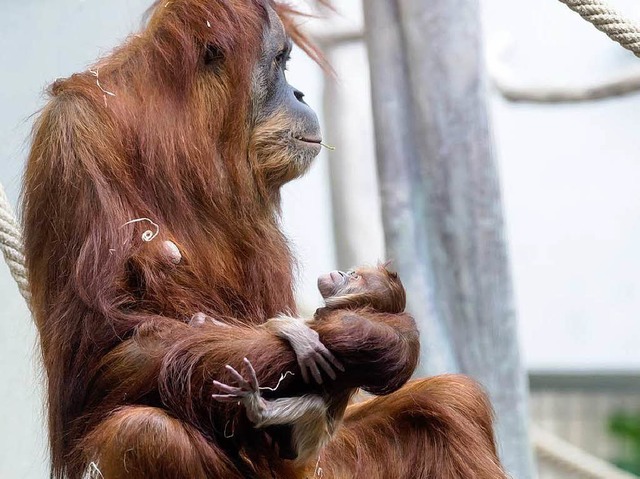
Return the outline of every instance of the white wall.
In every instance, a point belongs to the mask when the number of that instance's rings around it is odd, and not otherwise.
[[[578,105],[543,105],[509,104],[494,96],[493,109],[498,158],[500,162],[523,348],[527,365],[532,369],[607,370],[638,370],[640,366],[640,249],[640,163],[638,125],[640,121],[640,95]],[[514,82],[527,85],[586,85],[632,71],[640,72],[638,59],[618,46],[559,2],[514,2],[510,0],[485,1],[485,28],[490,47],[497,38],[510,38],[510,48],[504,62],[511,68]],[[617,0],[609,2],[637,18],[640,11],[635,0]]]

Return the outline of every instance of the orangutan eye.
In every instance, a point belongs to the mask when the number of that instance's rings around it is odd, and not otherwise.
[[[217,47],[210,44],[206,46],[204,53],[204,61],[205,65],[210,66],[219,66],[222,62],[224,60],[224,56],[221,50]]]
[[[286,70],[287,68],[287,64],[290,59],[290,51],[287,47],[287,49],[281,50],[275,58],[274,60],[276,65]]]

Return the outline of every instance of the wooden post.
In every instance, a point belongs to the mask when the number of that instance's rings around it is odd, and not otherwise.
[[[497,416],[497,430],[501,455],[508,472],[518,479],[533,478],[532,459],[528,433],[527,388],[525,373],[521,364],[509,264],[505,242],[500,189],[494,158],[486,103],[485,78],[478,1],[471,0],[366,0],[365,5],[366,38],[369,49],[377,154],[388,257],[395,259],[411,299],[409,307],[420,323],[422,343],[421,372],[426,375],[448,371],[461,371],[478,379],[490,394]]]

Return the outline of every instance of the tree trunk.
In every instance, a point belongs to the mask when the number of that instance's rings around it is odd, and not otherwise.
[[[408,290],[409,308],[419,322],[423,347],[420,373],[425,374],[460,371],[475,377],[489,391],[497,416],[497,432],[504,465],[516,479],[527,479],[533,476],[531,450],[529,445],[526,377],[520,359],[510,271],[505,241],[499,182],[493,155],[486,100],[478,0],[366,0],[365,5],[366,36],[370,57],[377,155],[388,258],[394,259]]]

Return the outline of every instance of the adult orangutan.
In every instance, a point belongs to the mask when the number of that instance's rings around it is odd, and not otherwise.
[[[291,255],[278,225],[279,188],[304,173],[319,150],[320,134],[316,117],[303,101],[303,94],[288,85],[283,71],[291,46],[290,37],[313,55],[317,55],[294,25],[295,12],[274,0],[170,0],[155,3],[146,28],[88,71],[54,82],[49,101],[37,120],[24,185],[25,246],[32,291],[32,307],[38,326],[48,382],[49,433],[53,478],[77,479],[92,473],[106,479],[303,478],[313,473],[313,465],[287,461],[274,452],[269,430],[255,429],[242,408],[216,401],[214,380],[228,384],[233,378],[226,365],[239,368],[245,356],[251,361],[261,385],[273,387],[284,372],[291,371],[272,395],[341,394],[358,387],[384,396],[348,409],[341,429],[323,451],[319,466],[331,478],[504,478],[495,455],[489,405],[475,384],[461,377],[443,377],[414,382],[401,389],[415,367],[418,345],[415,327],[410,315],[336,309],[311,327],[294,317]],[[299,352],[264,325],[288,316],[288,327],[306,340],[307,347]],[[322,382],[305,383],[302,371],[319,367],[326,371]],[[198,312],[215,320],[197,325],[190,320]]]

